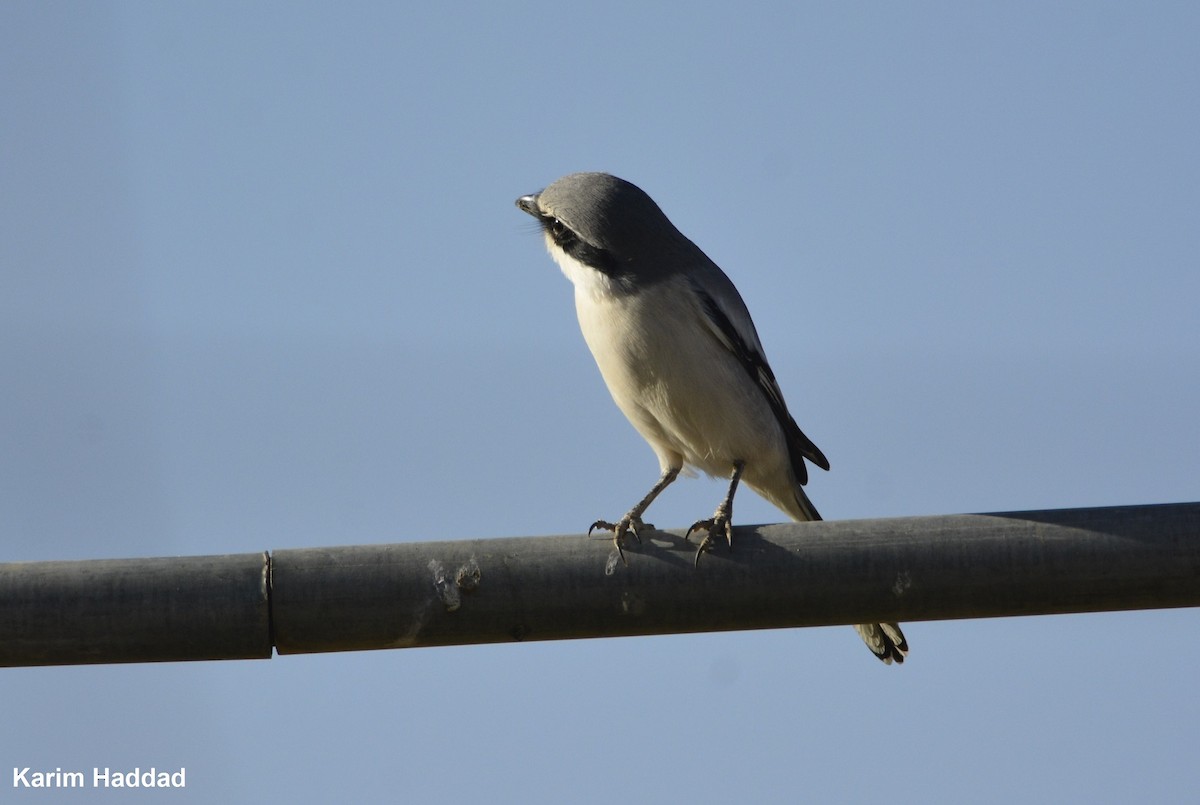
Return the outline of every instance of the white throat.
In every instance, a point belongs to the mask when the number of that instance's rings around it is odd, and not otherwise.
[[[574,285],[577,293],[597,299],[610,298],[615,295],[616,288],[613,280],[606,274],[580,262],[568,254],[547,235],[545,239],[548,251],[563,273]]]

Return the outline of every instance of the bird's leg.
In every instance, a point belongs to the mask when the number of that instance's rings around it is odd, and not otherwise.
[[[712,518],[698,521],[691,526],[685,535],[685,540],[694,531],[707,530],[706,535],[699,545],[694,561],[697,566],[702,553],[712,550],[714,546],[714,540],[719,536],[723,536],[731,550],[732,546],[732,517],[733,499],[745,466],[745,461],[738,460],[734,464],[729,486],[725,497],[716,509]]]
[[[643,523],[641,516],[661,492],[676,479],[682,467],[668,467],[655,484],[639,503],[638,503],[615,524],[599,519],[589,527],[588,534],[597,528],[612,531],[614,535],[614,543],[623,562],[628,564],[623,552],[622,543],[626,534],[631,534],[640,543],[639,530],[654,530],[654,525]]]

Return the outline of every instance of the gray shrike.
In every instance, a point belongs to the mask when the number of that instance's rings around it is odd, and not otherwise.
[[[576,309],[582,332],[616,404],[657,454],[662,475],[645,497],[617,522],[598,521],[591,527],[611,530],[622,557],[625,537],[651,528],[641,518],[654,499],[687,467],[730,479],[728,491],[711,518],[696,522],[688,531],[705,531],[695,559],[722,539],[731,546],[732,501],[740,481],[798,522],[821,519],[802,487],[807,481],[806,460],[828,471],[828,459],[802,432],[789,413],[744,302],[726,274],[676,228],[648,195],[631,183],[604,173],[575,173],[559,179],[539,193],[518,198],[516,206],[538,219],[550,254],[574,285]],[[855,626],[870,649],[885,663],[902,662],[909,648],[897,623],[880,623]]]

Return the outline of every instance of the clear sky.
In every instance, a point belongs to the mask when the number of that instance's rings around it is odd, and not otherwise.
[[[562,4],[0,2],[0,541],[5,561],[210,554],[331,545],[582,532],[596,517],[618,517],[658,476],[654,456],[612,404],[576,327],[570,289],[513,200],[575,170],[606,170],[637,182],[740,286],[795,417],[833,463],[807,489],[828,519],[1182,501],[1200,498],[1200,6],[1190,3],[598,4],[590,11]],[[355,801],[616,802],[1176,802],[1196,798],[1198,612],[1173,611],[909,624],[910,662],[884,668],[848,627],[280,657],[269,661],[2,670],[0,800],[51,801],[8,788],[9,768],[188,767],[187,791],[145,802]],[[658,525],[683,526],[712,512],[723,485],[704,479],[679,481],[650,512]],[[747,490],[738,499],[740,522],[778,522],[782,516]]]

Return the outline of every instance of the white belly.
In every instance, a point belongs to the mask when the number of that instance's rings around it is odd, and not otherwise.
[[[716,340],[700,318],[705,315],[680,278],[662,283],[633,295],[596,294],[593,288],[576,284],[576,306],[582,331],[614,400],[633,425],[652,446],[664,467],[686,465],[715,476],[728,477],[735,461],[747,461],[746,481],[754,485],[788,471],[788,456],[782,432],[764,397],[734,356]]]

